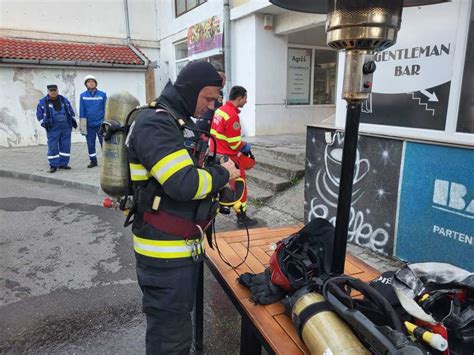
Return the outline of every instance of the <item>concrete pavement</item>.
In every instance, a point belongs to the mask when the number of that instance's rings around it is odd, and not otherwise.
[[[97,193],[97,200],[100,205],[105,195],[100,188],[100,167],[88,169],[87,167],[89,161],[86,143],[77,143],[72,145],[70,166],[72,170],[60,170],[52,174],[48,172],[49,168],[47,157],[47,146],[36,146],[17,148],[0,148],[0,176],[24,179],[34,182],[43,182]],[[303,223],[304,207],[304,183],[302,181],[291,188],[278,194],[263,204],[250,204],[248,214],[258,219],[262,227],[266,225],[274,227]],[[374,253],[358,246],[348,244],[348,250],[381,272],[400,267],[401,263]],[[285,136],[275,136],[248,138],[253,144],[267,146],[283,145],[289,149],[301,149],[305,143],[305,135],[289,135]],[[217,231],[231,230],[236,228],[234,214],[227,216],[219,216],[216,223]],[[97,153],[100,166],[102,160],[100,148]]]

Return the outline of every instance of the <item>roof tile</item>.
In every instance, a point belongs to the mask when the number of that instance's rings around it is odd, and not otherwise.
[[[135,54],[128,46],[97,44],[91,44],[67,42],[56,42],[16,39],[0,37],[0,58],[42,60],[75,61],[98,63],[112,63],[117,64],[140,65],[145,64],[142,59]]]

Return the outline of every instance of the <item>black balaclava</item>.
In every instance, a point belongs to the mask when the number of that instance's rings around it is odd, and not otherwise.
[[[209,86],[222,87],[222,78],[211,64],[205,61],[194,61],[187,64],[179,73],[174,85],[177,91],[182,97],[184,105],[190,116],[194,115],[199,94],[204,87]]]

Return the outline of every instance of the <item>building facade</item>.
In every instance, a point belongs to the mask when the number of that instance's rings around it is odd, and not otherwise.
[[[79,106],[79,94],[85,90],[83,79],[88,74],[94,75],[98,80],[100,89],[111,95],[120,91],[127,91],[139,99],[140,103],[145,103],[148,95],[153,97],[159,86],[158,75],[154,75],[159,56],[157,4],[154,0],[135,1],[113,0],[104,2],[90,1],[74,1],[68,0],[55,3],[38,1],[22,1],[0,0],[1,15],[0,30],[0,83],[2,90],[0,97],[0,147],[14,147],[46,143],[45,133],[36,120],[35,113],[38,100],[46,94],[46,85],[53,83],[58,84],[60,93],[70,99],[77,114]],[[73,141],[85,141],[78,132],[73,132]]]

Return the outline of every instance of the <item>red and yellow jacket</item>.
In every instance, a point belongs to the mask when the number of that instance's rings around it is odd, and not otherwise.
[[[217,153],[219,154],[232,156],[233,155],[237,155],[241,149],[245,144],[241,138],[241,129],[239,117],[240,110],[233,105],[229,100],[227,103],[216,110],[214,115],[210,133],[215,137],[217,144]],[[210,142],[210,149],[213,153],[215,149],[212,139]]]

